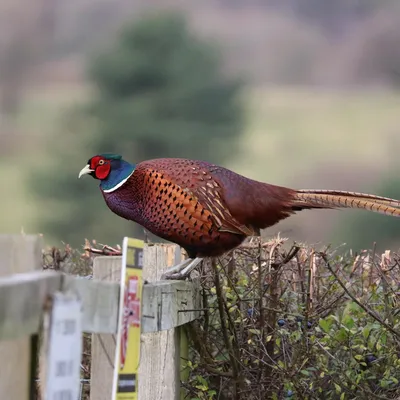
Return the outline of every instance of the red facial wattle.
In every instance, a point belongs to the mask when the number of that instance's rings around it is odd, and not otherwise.
[[[108,176],[111,170],[111,165],[109,161],[100,156],[94,156],[90,161],[90,169],[94,170],[95,175],[97,179],[102,180],[106,179]]]
[[[101,165],[97,165],[97,166],[95,169],[95,174],[97,179],[103,180],[107,178],[110,172],[111,168],[111,164],[108,162],[106,163]]]

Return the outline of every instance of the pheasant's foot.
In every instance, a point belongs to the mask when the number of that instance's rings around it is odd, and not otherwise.
[[[179,280],[184,279],[199,265],[202,260],[202,258],[196,258],[194,259],[187,259],[185,260],[181,263],[175,266],[170,268],[164,272],[161,278],[161,279],[170,280],[175,280],[173,279]]]
[[[174,266],[169,268],[162,274],[161,279],[162,280],[167,279],[171,279],[170,276],[182,270],[194,260],[190,258],[189,258],[187,259],[186,259],[180,263]]]

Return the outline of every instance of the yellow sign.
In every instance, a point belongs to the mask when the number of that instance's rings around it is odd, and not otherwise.
[[[123,248],[120,291],[120,304],[118,329],[115,358],[113,388],[113,400],[138,400],[138,372],[140,357],[141,312],[141,308],[143,281],[142,277],[143,259],[143,253],[144,241],[125,237],[123,241]]]

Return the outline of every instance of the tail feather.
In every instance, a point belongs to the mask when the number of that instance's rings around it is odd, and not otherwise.
[[[363,209],[382,214],[391,216],[400,217],[400,201],[395,199],[367,194],[354,192],[333,190],[297,190],[295,196],[294,203],[294,207],[305,208],[354,208]]]
[[[324,190],[319,189],[315,190],[309,189],[302,189],[296,191],[299,193],[322,194],[330,194],[334,195],[354,197],[372,200],[386,204],[396,207],[400,207],[400,200],[398,200],[386,197],[369,194],[362,193],[349,191],[331,190]]]

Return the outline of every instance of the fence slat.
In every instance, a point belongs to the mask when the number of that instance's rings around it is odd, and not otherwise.
[[[101,281],[102,277],[95,276],[95,280],[78,278],[72,276],[64,276],[62,291],[72,291],[78,294],[82,301],[83,306],[82,327],[82,331],[90,333],[115,333],[117,328],[119,300],[119,284],[112,282],[105,282]],[[116,268],[121,268],[120,263],[115,262]],[[106,265],[104,269],[108,269]],[[109,260],[105,262],[110,263]],[[95,261],[97,264],[99,261]]]
[[[163,281],[151,283],[144,285],[143,292],[142,319],[142,333],[147,333],[171,329],[192,321],[200,316],[200,312],[195,310],[199,310],[201,302],[199,280],[194,282],[178,281]]]
[[[58,291],[66,292],[70,291],[78,295],[82,302],[83,312],[82,324],[84,333],[106,333],[113,334],[117,333],[119,298],[120,287],[118,282],[104,282],[97,279],[84,279],[54,271],[36,271],[27,273],[15,274],[0,278],[0,340],[16,339],[38,333],[43,313],[43,306],[46,296]],[[198,282],[170,281],[161,281],[144,285],[143,290],[142,333],[146,333],[169,329],[183,325],[199,317],[200,312],[194,310],[200,309],[199,290]]]
[[[0,343],[0,360],[3,360],[0,375],[0,394],[7,394],[7,399],[12,399],[25,400],[29,399],[31,387],[30,377],[31,359],[31,338],[27,337],[16,340],[5,341]],[[40,237],[28,235],[0,235],[0,276],[4,276],[15,273],[22,273],[41,269],[41,263],[42,241]]]
[[[174,400],[179,398],[180,388],[180,329],[172,329],[153,333],[142,334],[141,356],[139,370],[139,396],[140,400]],[[180,261],[180,256],[181,252],[179,247],[175,245],[164,245],[145,246],[144,261],[143,279],[147,280],[151,283],[158,281],[167,267],[175,265]]]
[[[14,340],[32,335],[38,333],[43,313],[43,307],[47,296],[58,290],[61,286],[61,274],[53,271],[38,271],[33,273],[15,274],[5,278],[0,278],[0,341],[7,340]]]
[[[92,353],[91,368],[90,397],[94,400],[110,400],[112,395],[114,361],[116,344],[116,335],[112,334],[93,334],[91,347]],[[117,289],[119,294],[119,286],[122,261],[122,257],[111,257],[105,256],[95,258],[93,268],[93,278],[104,281],[118,282]],[[115,310],[118,316],[118,309],[119,301],[117,297],[117,306]]]

